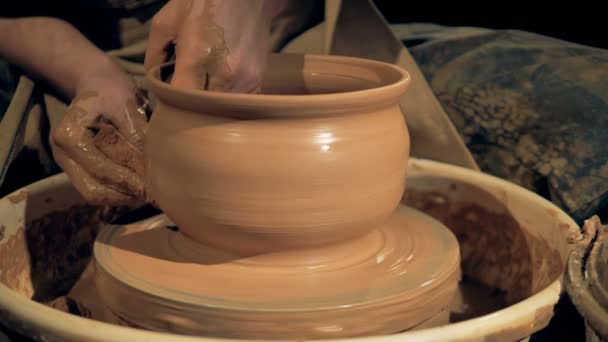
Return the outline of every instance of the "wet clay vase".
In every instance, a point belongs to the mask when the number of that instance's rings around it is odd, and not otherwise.
[[[398,104],[399,98],[407,89],[410,79],[406,72],[394,66],[349,58],[301,56],[272,56],[269,62],[271,76],[263,83],[263,95],[235,94],[177,89],[157,79],[152,79],[150,85],[159,102],[151,120],[146,142],[146,153],[150,196],[185,234],[198,241],[246,254],[335,243],[364,235],[387,219],[396,207],[403,192],[409,149],[409,135]]]
[[[366,60],[332,56],[271,55],[261,94],[236,94],[175,88],[164,81],[164,74],[171,71],[171,65],[158,67],[149,74],[150,88],[158,102],[150,122],[145,147],[148,189],[150,197],[166,214],[129,225],[109,227],[101,232],[95,244],[96,286],[110,313],[125,324],[147,329],[209,336],[270,339],[343,337],[393,333],[413,328],[447,322],[447,309],[457,288],[460,274],[459,245],[451,232],[438,221],[418,211],[399,204],[404,190],[409,153],[409,134],[398,103],[410,80],[406,71],[392,65]]]

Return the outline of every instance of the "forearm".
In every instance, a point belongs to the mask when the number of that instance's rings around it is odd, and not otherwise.
[[[33,77],[45,79],[57,88],[64,95],[71,99],[75,94],[80,83],[84,82],[83,78],[98,72],[118,72],[117,68],[104,53],[87,40],[78,30],[68,23],[59,19],[42,17],[33,17],[31,18],[7,19],[0,19],[0,56],[5,58],[10,62],[21,67]]]
[[[265,0],[265,6],[269,9],[269,13],[271,18],[272,19],[277,16],[286,8],[289,3],[289,0]]]

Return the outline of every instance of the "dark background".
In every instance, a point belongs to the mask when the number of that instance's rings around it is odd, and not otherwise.
[[[608,12],[599,7],[606,7],[605,2],[600,1],[593,3],[589,1],[553,1],[549,3],[530,0],[526,1],[482,1],[473,3],[472,1],[394,0],[374,0],[376,4],[388,21],[392,23],[426,22],[450,26],[474,26],[495,29],[516,29],[533,32],[581,44],[608,49],[608,40],[605,36],[608,31]],[[96,20],[91,23],[91,18],[82,15],[82,9],[77,5],[80,1],[90,7],[98,0],[20,0],[10,2],[0,12],[0,16],[41,15],[53,15],[62,16],[79,26],[93,41],[101,34],[107,36],[109,28],[101,23],[108,23],[101,10],[96,12]],[[144,16],[149,17],[157,11],[160,5],[152,5]],[[113,44],[99,39],[98,44],[103,48],[109,48]]]
[[[593,3],[582,1],[569,1],[544,3],[535,1],[482,1],[477,3],[457,1],[434,1],[424,0],[420,1],[402,0],[375,0],[376,4],[389,22],[394,23],[423,22],[434,23],[449,26],[474,26],[495,29],[516,29],[533,32],[565,40],[595,47],[608,48],[608,40],[605,36],[608,32],[608,12],[600,7],[606,7],[606,3],[600,1]]]

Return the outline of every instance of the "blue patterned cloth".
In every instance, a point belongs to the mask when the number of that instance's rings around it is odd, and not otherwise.
[[[549,199],[575,218],[580,221],[603,210],[608,202],[608,78],[608,50],[593,48],[521,31],[497,31],[473,28],[450,28],[427,24],[393,25],[393,30],[409,49],[482,170],[521,185]]]

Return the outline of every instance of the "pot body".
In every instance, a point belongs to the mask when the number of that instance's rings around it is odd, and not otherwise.
[[[273,95],[253,95],[200,92],[165,94],[175,89],[160,86],[159,81],[153,89],[159,100],[150,122],[146,143],[148,189],[151,199],[159,205],[184,233],[198,241],[224,249],[244,253],[256,253],[293,248],[302,248],[340,242],[363,235],[383,223],[397,206],[404,190],[409,148],[409,134],[397,101],[409,82],[408,74],[391,65],[358,59],[323,56],[304,57],[304,63],[293,63],[293,57],[274,56],[271,71],[279,74],[269,75],[264,86]],[[207,101],[198,101],[200,96],[207,96]],[[279,94],[281,90],[290,89],[288,94]]]

